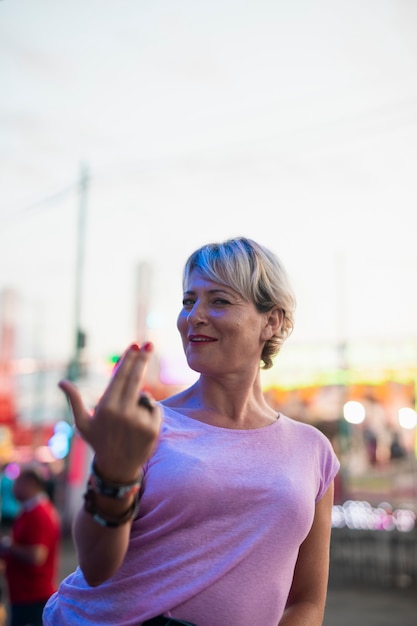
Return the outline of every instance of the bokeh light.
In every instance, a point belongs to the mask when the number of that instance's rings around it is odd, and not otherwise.
[[[404,407],[399,409],[398,413],[398,417],[399,423],[402,428],[410,430],[414,429],[417,425],[417,413],[413,408]]]
[[[54,433],[48,442],[48,447],[55,458],[59,460],[64,458],[68,455],[70,448],[70,443],[73,432],[73,427],[62,419],[55,424]]]
[[[343,413],[344,419],[348,422],[352,424],[360,424],[364,421],[365,417],[365,408],[361,402],[355,401],[349,401],[345,403],[343,409]]]
[[[377,507],[373,507],[369,502],[348,500],[342,505],[334,505],[332,512],[332,528],[348,528],[354,530],[391,531],[410,532],[414,530],[416,523],[416,514],[410,509],[394,509],[389,503],[385,502],[380,503]]]

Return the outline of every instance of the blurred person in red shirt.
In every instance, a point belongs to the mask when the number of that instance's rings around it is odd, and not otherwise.
[[[42,611],[49,597],[56,591],[58,582],[58,562],[61,531],[59,515],[47,494],[45,479],[39,467],[27,466],[22,468],[14,484],[14,493],[21,506],[21,511],[14,521],[10,536],[3,537],[0,541],[0,557],[5,560],[5,569],[11,612],[11,626],[42,626]]]

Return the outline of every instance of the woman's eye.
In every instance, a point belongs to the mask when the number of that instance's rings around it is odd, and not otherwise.
[[[188,307],[193,306],[194,302],[195,301],[189,298],[185,298],[182,303],[184,307]]]
[[[223,305],[227,305],[231,303],[228,300],[220,298],[216,298],[213,302],[215,304]]]

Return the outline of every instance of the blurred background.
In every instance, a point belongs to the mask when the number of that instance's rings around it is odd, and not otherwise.
[[[12,478],[20,462],[35,458],[48,465],[54,478],[56,501],[69,520],[83,489],[90,453],[73,431],[70,414],[56,383],[65,375],[77,381],[92,407],[104,388],[117,358],[130,341],[153,340],[156,349],[147,385],[158,399],[192,382],[195,374],[187,370],[176,328],[176,316],[182,303],[181,272],[186,257],[202,243],[242,235],[257,239],[279,255],[289,271],[298,299],[295,330],[263,381],[271,403],[292,417],[313,423],[329,436],[342,462],[334,510],[334,574],[405,586],[417,584],[416,562],[417,465],[416,458],[417,307],[416,188],[417,148],[417,4],[408,0],[353,0],[343,3],[300,0],[214,0],[206,4],[189,0],[61,0],[3,0],[0,4],[0,156],[0,458],[4,475]]]

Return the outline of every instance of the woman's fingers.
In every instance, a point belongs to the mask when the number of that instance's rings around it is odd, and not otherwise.
[[[152,344],[149,342],[144,344],[141,348],[137,350],[126,379],[124,391],[124,398],[127,403],[137,404],[139,394],[143,386],[145,373],[148,361],[153,348]]]
[[[141,347],[137,344],[133,344],[128,347],[120,359],[113,373],[112,379],[102,397],[114,404],[120,405],[131,404],[137,397],[143,382],[146,366],[152,347],[151,343],[146,343]]]
[[[94,450],[98,466],[104,475],[119,481],[137,475],[142,465],[149,457],[157,442],[161,423],[161,411],[149,396],[144,395],[139,402],[140,392],[143,386],[146,367],[152,350],[152,345],[148,343],[140,347],[134,344],[125,351],[113,376],[92,414],[88,411],[76,386],[68,380],[61,381],[59,385],[66,395],[74,417],[75,424],[81,435]]]
[[[148,393],[141,393],[139,397],[138,404],[138,406],[140,406],[146,409],[150,412],[152,413],[155,407],[155,403],[151,397]]]
[[[90,417],[89,413],[84,404],[80,394],[76,386],[71,382],[67,380],[61,380],[58,385],[65,394],[69,403],[73,416],[75,424],[82,435],[86,433],[88,424]]]

